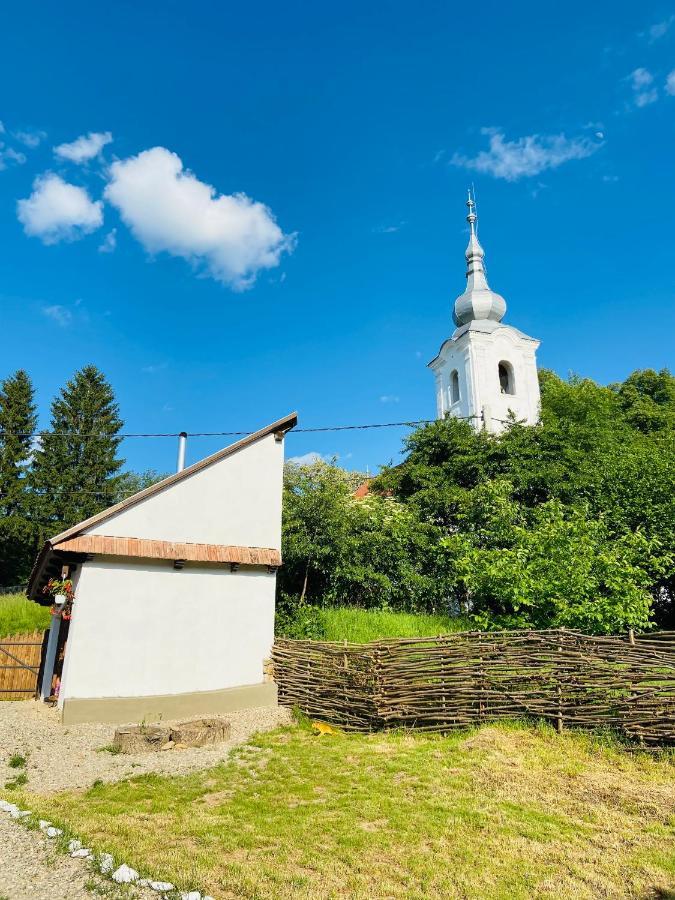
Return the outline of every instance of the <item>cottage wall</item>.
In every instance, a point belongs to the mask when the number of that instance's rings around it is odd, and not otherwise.
[[[266,702],[272,685],[263,685],[263,665],[273,644],[275,576],[260,568],[243,569],[233,572],[222,566],[188,565],[177,571],[167,562],[100,557],[81,565],[76,582],[76,610],[71,624],[60,705],[64,707],[64,721],[97,720],[124,721],[123,706],[96,703],[105,698],[154,698],[153,702],[129,705],[126,719],[155,718],[159,709],[166,718],[182,709],[180,701],[172,707],[157,700],[168,695],[182,695],[190,712],[218,711],[220,695],[208,692],[224,692],[227,707],[227,689],[258,685],[263,691],[259,704]],[[259,705],[249,699],[240,706]],[[207,692],[201,701],[193,694]],[[81,698],[88,698],[89,703],[82,706]]]
[[[211,465],[188,476],[183,480],[90,528],[82,533],[170,541],[275,548],[281,547],[281,518],[283,458],[283,443],[276,441],[272,433]]]

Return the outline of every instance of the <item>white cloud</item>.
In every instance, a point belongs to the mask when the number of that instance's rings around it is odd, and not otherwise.
[[[628,79],[634,93],[634,102],[637,107],[641,108],[651,104],[658,100],[658,91],[656,87],[652,87],[654,76],[646,68],[640,67],[632,71],[628,77]]]
[[[602,176],[602,181],[605,183],[615,183],[619,181],[619,176],[610,174],[606,174]]]
[[[327,462],[336,457],[332,457],[326,456],[314,451],[311,451],[302,455],[291,457],[287,460],[288,463],[299,466],[310,465],[320,461]]]
[[[105,192],[106,199],[119,210],[123,220],[147,251],[155,253],[164,251],[192,262],[215,279],[238,289],[249,288],[260,270],[278,266],[282,253],[292,251],[296,235],[284,235],[269,208],[243,194],[218,195],[213,187],[197,179],[184,165],[177,155],[162,147],[155,147],[130,158],[112,163],[110,170],[110,180]]]
[[[640,108],[650,105],[658,100],[658,92],[656,88],[654,88],[647,91],[643,91],[636,94],[635,98],[635,105]]]
[[[168,362],[161,362],[163,363],[151,364],[146,365],[141,368],[141,372],[148,374],[155,374],[168,368]]]
[[[38,130],[22,130],[13,132],[13,136],[19,141],[27,147],[31,149],[35,149],[47,135],[46,132]]]
[[[57,304],[48,306],[42,308],[42,313],[62,327],[66,327],[72,322],[72,312],[65,307]]]
[[[675,16],[672,15],[666,19],[656,23],[649,27],[646,32],[642,32],[641,36],[647,36],[650,42],[653,42],[665,36],[668,31],[675,20]]]
[[[62,240],[74,240],[100,227],[103,222],[102,201],[92,201],[85,189],[68,183],[53,173],[48,173],[35,179],[31,197],[17,201],[17,215],[27,235],[38,237],[46,244],[52,244]]]
[[[649,85],[654,81],[653,76],[647,69],[640,67],[632,71],[629,77],[634,90],[641,90]]]
[[[672,70],[668,75],[666,79],[665,86],[666,93],[671,96],[675,96],[675,70]]]
[[[451,162],[455,165],[491,175],[509,181],[515,181],[523,177],[535,176],[546,170],[556,168],[568,161],[588,157],[602,145],[585,137],[567,138],[564,134],[552,135],[531,135],[508,141],[503,132],[490,128],[484,128],[481,133],[489,135],[489,149],[481,151],[474,157],[468,157],[457,153],[453,155]]]
[[[10,147],[6,147],[4,143],[0,141],[0,171],[1,171],[7,168],[9,164],[23,165],[26,161],[26,155]]]
[[[116,234],[117,232],[117,228],[112,228],[111,231],[106,234],[98,248],[98,251],[102,253],[112,253],[116,249],[117,241]]]
[[[397,224],[382,225],[377,227],[373,229],[374,233],[381,234],[388,234],[395,233],[401,230],[404,226],[406,221],[402,221]]]
[[[400,399],[398,395],[383,395],[379,397],[380,402],[387,404],[390,403],[398,403]]]
[[[83,135],[79,137],[73,142],[61,144],[53,148],[53,152],[57,157],[71,161],[78,164],[85,162],[99,155],[104,146],[112,142],[113,138],[111,132],[105,132],[101,133],[93,132],[89,132],[87,136]]]

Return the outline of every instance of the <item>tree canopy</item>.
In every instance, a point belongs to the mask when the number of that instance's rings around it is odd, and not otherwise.
[[[117,474],[123,463],[116,454],[121,440],[118,436],[122,423],[112,389],[102,373],[92,364],[76,372],[52,403],[50,430],[44,434],[35,452],[31,475],[36,520],[42,537],[83,520],[112,503],[117,489]]]
[[[36,539],[34,524],[31,520],[31,498],[27,476],[30,466],[34,432],[37,422],[33,388],[28,375],[24,370],[18,370],[15,374],[6,378],[0,386],[0,585],[9,586],[19,583],[30,566],[35,549]]]
[[[282,585],[286,595],[309,601],[437,612],[456,610],[469,611],[481,626],[532,627],[565,626],[600,632],[657,624],[674,625],[675,483],[675,378],[666,371],[636,371],[622,383],[603,387],[586,378],[561,379],[547,370],[541,372],[542,407],[540,424],[528,427],[515,421],[498,436],[475,430],[470,424],[450,417],[416,429],[405,439],[403,463],[384,468],[364,500],[352,497],[356,479],[332,464],[287,468],[284,511],[284,561]]]

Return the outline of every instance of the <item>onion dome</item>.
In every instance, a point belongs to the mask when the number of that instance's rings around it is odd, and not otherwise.
[[[467,268],[466,276],[467,282],[465,291],[454,302],[453,320],[458,327],[475,320],[491,320],[499,323],[506,313],[506,302],[502,296],[492,291],[489,287],[484,265],[484,252],[477,237],[475,203],[471,191],[469,191],[467,206],[469,210],[467,217],[470,229],[470,237],[466,252]]]

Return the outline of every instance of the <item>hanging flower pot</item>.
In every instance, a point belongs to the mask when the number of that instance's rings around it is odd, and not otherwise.
[[[51,614],[60,616],[63,620],[69,620],[72,616],[72,609],[74,598],[74,593],[71,579],[60,580],[56,579],[50,579],[43,589],[42,593],[52,598]]]

